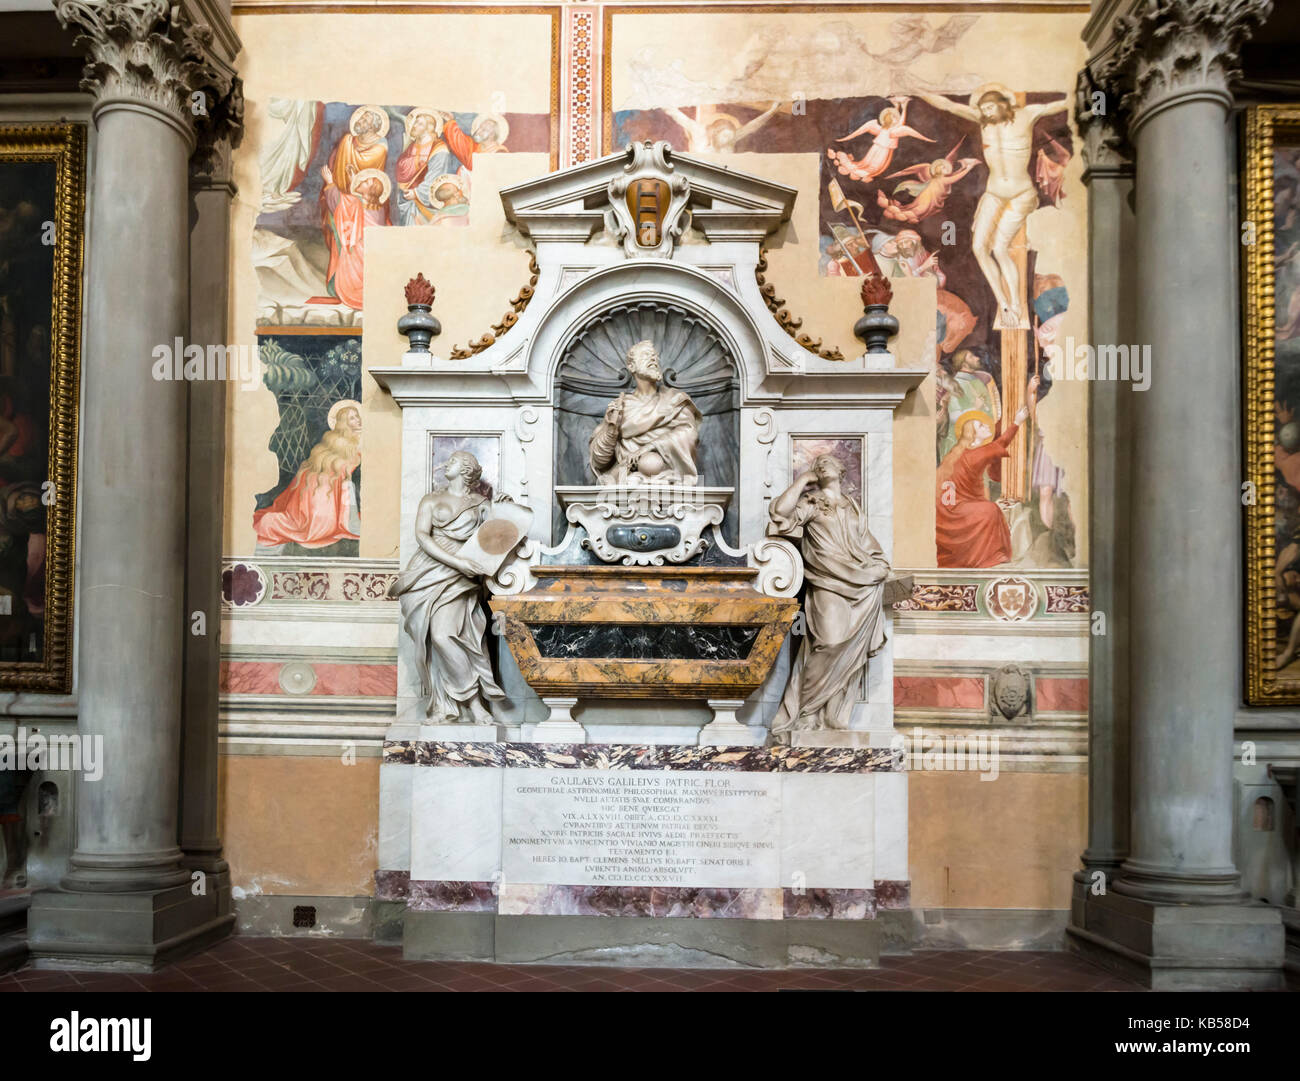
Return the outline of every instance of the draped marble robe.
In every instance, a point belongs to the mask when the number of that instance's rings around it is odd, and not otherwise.
[[[505,698],[505,694],[494,680],[485,645],[487,621],[481,602],[481,582],[433,558],[419,546],[389,592],[399,600],[406,631],[422,649],[420,668],[422,692],[427,700],[426,713],[434,723],[457,723],[461,718],[461,706],[479,692],[486,702]],[[487,497],[472,492],[446,523],[434,522],[429,536],[444,551],[456,553],[477,530],[489,508]]]
[[[881,547],[869,531],[866,516],[855,500],[843,494],[835,507],[821,491],[803,493],[789,516],[780,516],[774,502],[767,534],[800,541],[807,586],[804,604],[806,632],[791,671],[786,691],[772,726],[773,734],[787,738],[790,730],[849,729],[860,674],[868,661],[886,643],[882,588],[891,570]]]
[[[696,451],[702,414],[685,391],[661,386],[655,394],[644,397],[635,393],[620,395],[624,403],[623,424],[621,429],[603,420],[592,434],[589,445],[589,468],[601,485],[624,484],[637,470],[637,461],[646,451],[654,450],[664,459],[664,472],[676,474],[675,480],[691,481],[697,478]],[[647,429],[639,434],[630,436],[625,432],[629,426]]]

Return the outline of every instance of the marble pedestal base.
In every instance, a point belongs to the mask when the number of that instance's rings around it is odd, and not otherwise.
[[[1067,947],[1156,990],[1281,990],[1285,985],[1283,966],[1285,947],[1284,929],[1278,909],[1260,905],[1185,905],[1159,904],[1118,894],[1092,895],[1088,882],[1075,879],[1071,923],[1067,930]]]
[[[402,939],[408,958],[545,959],[545,952],[613,964],[658,963],[827,964],[874,963],[879,932],[826,926],[873,924],[887,912],[896,922],[910,907],[907,855],[907,779],[887,749],[558,743],[535,740],[528,742],[394,742],[386,744],[381,776],[380,866],[376,876],[376,930],[388,941]],[[716,702],[722,725],[736,699]],[[712,940],[734,942],[735,953],[709,948]],[[747,953],[749,938],[767,943],[760,955]],[[773,925],[754,933],[721,929]],[[522,927],[548,928],[529,940]]]
[[[229,871],[206,876],[205,894],[196,896],[190,883],[162,890],[125,893],[94,893],[47,890],[34,893],[28,916],[28,946],[36,968],[44,969],[98,969],[144,973],[208,947],[231,933],[236,919],[231,903]]]
[[[568,696],[562,697],[548,696],[541,699],[549,711],[548,717],[532,728],[531,741],[539,743],[562,743],[585,744],[588,740],[583,726],[573,719],[572,712],[579,702],[579,698]]]
[[[891,747],[896,730],[892,728],[885,729],[857,729],[847,730],[827,729],[791,733],[791,745],[797,747],[877,748],[886,749]]]
[[[456,724],[425,724],[419,726],[419,737],[421,741],[440,742],[498,742],[506,737],[507,727],[503,725],[454,723]]]
[[[755,967],[780,969],[802,967],[868,968],[878,966],[882,941],[894,935],[891,921],[776,921],[741,919],[645,919],[618,917],[503,916],[485,912],[407,912],[402,932],[403,957],[408,960],[475,960],[505,963],[606,964],[685,968]]]
[[[701,728],[698,739],[699,746],[763,746],[769,731],[762,726],[750,726],[738,721],[737,713],[745,704],[745,699],[709,699],[707,704],[713,713],[713,720]]]

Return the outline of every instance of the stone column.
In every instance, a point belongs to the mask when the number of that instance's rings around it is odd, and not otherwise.
[[[1229,80],[1240,43],[1268,12],[1268,0],[1167,0],[1143,7],[1119,29],[1120,60],[1133,81],[1123,103],[1139,165],[1136,178],[1139,343],[1152,349],[1150,390],[1132,393],[1131,579],[1132,846],[1115,889],[1147,900],[1186,903],[1238,901],[1242,895],[1231,851],[1233,720],[1240,697],[1241,613],[1241,495],[1238,330],[1231,264],[1239,247],[1228,188],[1236,167],[1228,151]]]
[[[189,291],[189,333],[193,343],[213,348],[214,359],[226,358],[226,375],[189,384],[188,536],[184,610],[190,627],[184,639],[183,716],[179,838],[186,868],[217,879],[206,884],[229,901],[228,865],[223,858],[217,818],[218,721],[220,660],[222,514],[224,498],[227,389],[242,375],[238,350],[224,348],[228,338],[228,269],[230,212],[236,189],[231,176],[231,154],[241,135],[242,90],[236,78],[229,98],[220,105],[226,116],[214,119],[231,135],[209,123],[192,164],[190,179],[191,209]]]
[[[1089,642],[1089,833],[1077,880],[1088,890],[1107,886],[1129,849],[1129,716],[1128,683],[1129,647],[1128,602],[1130,455],[1126,445],[1131,385],[1115,381],[1092,380],[1089,385],[1089,548],[1091,607],[1094,621],[1104,619],[1104,626],[1094,624]],[[1080,73],[1076,118],[1082,136],[1083,180],[1088,189],[1088,341],[1092,346],[1132,342],[1136,280],[1131,254],[1136,242],[1132,202],[1134,169],[1114,109],[1106,113],[1104,98],[1087,70]]]
[[[79,786],[76,820],[77,840],[62,891],[37,896],[29,920],[32,954],[43,964],[76,964],[94,961],[148,968],[173,952],[229,927],[230,917],[214,918],[203,898],[194,899],[178,843],[182,668],[188,623],[183,606],[186,558],[187,384],[154,376],[160,349],[171,351],[187,336],[189,308],[188,173],[195,136],[195,92],[231,81],[208,58],[212,32],[163,0],[58,0],[55,11],[64,26],[75,26],[88,56],[82,87],[95,95],[96,155],[90,204],[81,450],[80,597],[78,609],[80,732],[104,738],[103,776]]]
[[[1128,392],[1127,443],[1130,454],[1128,695],[1130,704],[1131,828],[1129,851],[1107,893],[1077,904],[1070,937],[1107,950],[1111,961],[1131,966],[1156,989],[1281,987],[1282,927],[1277,911],[1246,906],[1231,852],[1233,727],[1241,685],[1241,473],[1238,329],[1232,270],[1238,244],[1229,191],[1235,165],[1228,150],[1229,90],[1238,48],[1270,11],[1270,0],[1139,0],[1132,15],[1115,19],[1111,104],[1118,102],[1135,155],[1137,301],[1135,345],[1150,348],[1149,389]]]

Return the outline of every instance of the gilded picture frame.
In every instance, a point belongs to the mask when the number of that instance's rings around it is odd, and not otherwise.
[[[0,690],[70,694],[72,678],[76,484],[84,231],[86,127],[77,123],[0,124]]]

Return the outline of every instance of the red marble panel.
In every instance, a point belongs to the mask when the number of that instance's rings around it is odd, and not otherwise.
[[[317,678],[316,685],[310,693],[314,695],[365,696],[391,697],[397,694],[397,669],[395,665],[368,665],[326,664],[319,663],[313,665]]]
[[[284,693],[279,681],[279,674],[283,664],[276,662],[222,661],[220,673],[220,692],[227,694],[280,694]]]
[[[985,702],[984,677],[936,676],[896,676],[894,680],[894,705],[926,708],[983,709]]]
[[[1089,686],[1087,678],[1037,678],[1035,682],[1037,700],[1035,704],[1037,712],[1051,711],[1076,712],[1086,712],[1089,704]]]

